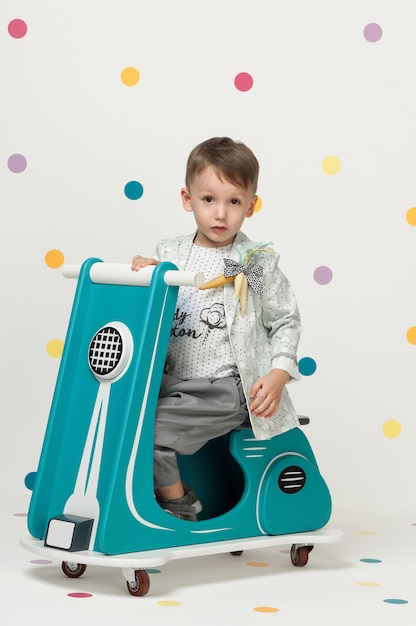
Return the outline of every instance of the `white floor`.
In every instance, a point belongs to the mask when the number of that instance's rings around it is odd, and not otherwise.
[[[129,623],[152,625],[166,622],[169,626],[214,624],[218,626],[231,625],[283,624],[293,626],[314,622],[322,626],[416,626],[416,519],[335,514],[328,526],[345,530],[345,539],[340,543],[315,546],[305,567],[299,569],[291,564],[287,546],[270,549],[248,550],[238,557],[225,554],[175,561],[149,571],[151,582],[150,592],[144,597],[133,597],[128,594],[125,581],[118,569],[90,566],[81,578],[71,579],[64,576],[58,562],[52,563],[23,549],[19,544],[19,538],[27,536],[25,503],[5,500],[1,514],[1,589],[0,618],[2,626],[17,624],[34,625],[100,625]]]

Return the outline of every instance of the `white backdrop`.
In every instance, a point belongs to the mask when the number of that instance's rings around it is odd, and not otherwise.
[[[0,159],[2,300],[1,421],[1,492],[29,499],[23,477],[36,469],[76,284],[61,277],[62,263],[80,263],[90,256],[113,262],[128,262],[135,253],[151,254],[158,238],[193,231],[193,218],[182,210],[179,194],[188,153],[195,144],[213,135],[227,135],[246,142],[262,164],[259,191],[263,206],[246,225],[245,231],[253,240],[273,241],[281,254],[281,266],[293,284],[301,310],[304,329],[298,356],[317,366],[290,389],[298,411],[312,418],[306,431],[339,511],[359,510],[383,514],[414,514],[416,308],[415,304],[416,216],[416,135],[414,63],[416,56],[413,0],[314,0],[257,0],[189,0],[142,2],[135,0],[73,0],[69,3],[50,0],[2,0],[0,9],[1,123]],[[138,183],[144,188],[140,199],[129,198]]]

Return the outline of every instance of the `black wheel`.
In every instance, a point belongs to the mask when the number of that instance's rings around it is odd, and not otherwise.
[[[300,546],[293,544],[291,548],[290,555],[292,564],[297,567],[304,567],[308,562],[309,554],[313,548],[311,545],[307,546]]]
[[[72,562],[68,562],[62,561],[62,570],[65,575],[70,578],[78,578],[82,576],[85,572],[87,568],[87,564],[81,564]]]
[[[147,594],[149,590],[150,586],[150,579],[147,571],[143,569],[135,570],[135,578],[134,583],[127,581],[127,588],[129,593],[134,596],[143,596]]]
[[[243,550],[239,550],[237,551],[233,551],[229,553],[233,556],[241,556],[243,554]]]

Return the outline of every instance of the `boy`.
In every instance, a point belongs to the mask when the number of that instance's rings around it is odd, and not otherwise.
[[[166,260],[173,261],[179,269],[203,273],[208,280],[223,275],[215,284],[223,283],[210,289],[180,288],[155,420],[154,478],[156,498],[161,507],[179,518],[194,521],[202,506],[193,490],[182,483],[176,459],[176,454],[193,454],[209,440],[224,435],[250,419],[255,437],[265,439],[297,426],[298,421],[285,387],[289,380],[299,378],[296,355],[301,328],[298,308],[289,283],[278,267],[279,255],[263,244],[254,244],[240,231],[245,219],[252,216],[255,208],[259,164],[251,150],[243,143],[220,137],[205,141],[194,148],[188,158],[185,183],[181,196],[184,209],[193,214],[198,229],[192,235],[159,241],[155,258],[133,257],[132,271]]]

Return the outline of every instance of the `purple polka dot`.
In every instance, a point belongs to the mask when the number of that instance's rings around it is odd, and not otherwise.
[[[31,560],[30,563],[38,565],[43,565],[52,564],[53,562],[54,561],[43,559],[34,559],[36,560]]]
[[[27,32],[27,24],[23,20],[19,19],[13,19],[8,25],[8,31],[11,37],[19,39],[25,36]]]
[[[81,592],[71,592],[73,593],[69,593],[68,596],[74,598],[89,598],[93,596],[93,594]]]
[[[325,285],[331,282],[333,275],[333,274],[330,268],[326,266],[320,266],[315,269],[314,274],[314,278],[317,283],[321,285]]]
[[[20,517],[27,517],[27,513],[14,513],[13,516]]]
[[[23,172],[26,168],[27,164],[27,160],[26,159],[23,155],[19,154],[14,154],[9,157],[8,162],[8,166],[10,170],[11,171],[15,173],[19,173]]]
[[[254,82],[252,77],[249,73],[243,72],[236,75],[234,80],[234,84],[237,90],[245,92],[248,91],[252,88]]]
[[[383,32],[381,27],[379,24],[375,23],[370,23],[365,26],[365,27],[363,31],[364,37],[367,41],[372,42],[376,42],[380,40],[382,36]]]

